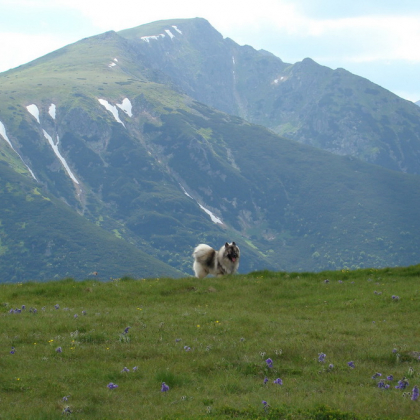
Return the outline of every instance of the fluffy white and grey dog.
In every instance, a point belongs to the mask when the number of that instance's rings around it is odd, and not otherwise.
[[[199,244],[194,250],[193,254],[194,259],[193,268],[196,278],[203,278],[210,274],[217,276],[222,276],[228,274],[234,274],[238,269],[240,257],[240,249],[234,242],[230,243],[226,242],[224,246],[221,247],[219,251],[217,251],[208,245],[204,244]]]

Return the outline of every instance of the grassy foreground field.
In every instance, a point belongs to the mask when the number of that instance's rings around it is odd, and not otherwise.
[[[406,268],[314,273],[287,273],[259,272],[222,278],[192,279],[120,279],[104,283],[94,280],[78,282],[68,279],[46,283],[0,284],[0,419],[56,419],[66,417],[78,419],[193,419],[197,418],[344,419],[416,419],[420,417],[420,400],[413,399],[413,388],[420,385],[420,265]],[[162,382],[170,388],[162,392]]]

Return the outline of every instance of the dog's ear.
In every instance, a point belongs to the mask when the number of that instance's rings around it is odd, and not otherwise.
[[[226,241],[225,246],[226,249],[229,245]]]
[[[231,245],[236,246],[236,243],[234,242],[231,243],[233,244]]]

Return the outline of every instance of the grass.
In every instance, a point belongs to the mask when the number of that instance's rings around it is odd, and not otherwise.
[[[410,394],[415,385],[420,385],[420,329],[418,319],[420,265],[405,268],[308,273],[258,272],[226,278],[184,279],[119,279],[104,283],[92,280],[76,282],[71,279],[42,283],[4,284],[0,286],[0,373],[0,419],[54,419],[63,417],[67,406],[75,419],[240,418],[314,419],[418,419],[419,401],[411,401]],[[404,376],[410,385],[404,390],[394,388]],[[378,388],[379,379],[391,384],[389,389]],[[320,353],[326,354],[325,363],[317,361]],[[169,391],[161,392],[162,381],[170,387]],[[272,358],[273,368],[267,367],[266,358]],[[376,372],[383,374],[380,378],[371,379]],[[118,384],[118,388],[108,389],[110,383]],[[387,375],[393,375],[394,381],[386,381]],[[272,383],[281,377],[283,385]],[[354,361],[354,369],[348,366],[349,361]],[[269,404],[265,409],[262,400]]]

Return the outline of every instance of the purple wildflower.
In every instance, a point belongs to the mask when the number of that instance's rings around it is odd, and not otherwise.
[[[267,401],[263,400],[262,403],[265,407],[269,405],[268,404]]]
[[[278,378],[272,382],[275,384],[283,385],[283,381],[279,378]]]
[[[347,363],[350,368],[355,368],[354,362],[352,361],[351,361]]]
[[[385,384],[383,380],[382,380],[378,382],[378,388],[385,388]]]
[[[72,413],[71,408],[69,406],[65,406],[67,407],[64,407],[62,413],[67,415]]]
[[[395,348],[392,350],[392,353],[397,353],[398,350]]]
[[[86,315],[87,314],[86,310],[83,310],[82,313],[82,315]]]
[[[57,305],[54,305],[55,309],[59,309],[60,305],[59,307],[59,304],[55,304]]]
[[[417,386],[414,386],[413,391],[412,389],[412,393],[411,400],[413,400],[414,401],[418,399],[419,395],[419,390]]]
[[[124,334],[127,334],[129,330],[131,327],[129,326],[124,329]]]
[[[62,351],[62,347],[57,347],[55,351],[58,353],[61,353]]]
[[[118,385],[111,382],[106,386],[110,389],[114,389],[118,387]]]
[[[318,362],[323,363],[324,363],[326,358],[326,354],[322,353],[319,353],[318,358]]]
[[[406,380],[405,376],[402,380],[398,381],[398,385],[394,387],[397,389],[401,389],[404,390],[409,384],[410,383]]]
[[[186,351],[190,351],[192,349],[188,346],[184,346],[184,350]]]
[[[67,402],[69,397],[71,396],[69,394],[68,396],[64,396],[62,399],[62,401]]]
[[[121,372],[123,373],[124,372],[129,372],[130,370],[126,367],[125,366]]]
[[[138,366],[136,366],[132,368],[133,372],[138,370]]]
[[[382,374],[377,372],[378,373],[375,373],[372,377],[372,379],[376,379],[378,377],[382,376]]]
[[[269,359],[266,359],[266,361],[268,368],[272,368],[273,366],[273,362],[271,358],[267,358]]]
[[[15,348],[12,346],[10,353],[11,354],[15,354]]]
[[[26,309],[26,306],[24,305],[22,305],[21,309],[24,310]]]
[[[264,381],[264,385],[266,385],[268,381],[268,379],[269,378],[265,377],[263,383]]]
[[[329,370],[333,370],[334,366],[333,364],[330,364],[328,368]]]
[[[389,381],[393,381],[394,377],[393,379],[393,375],[389,375],[388,377],[387,375],[387,380]]]
[[[398,301],[399,300],[399,296],[393,295],[392,294],[392,298],[394,301]]]
[[[165,392],[169,391],[169,387],[164,381],[163,383],[162,381],[161,392]]]
[[[329,283],[329,281],[330,280],[326,279],[325,278],[324,283]]]
[[[176,342],[180,342],[182,340],[178,338],[174,341]]]

